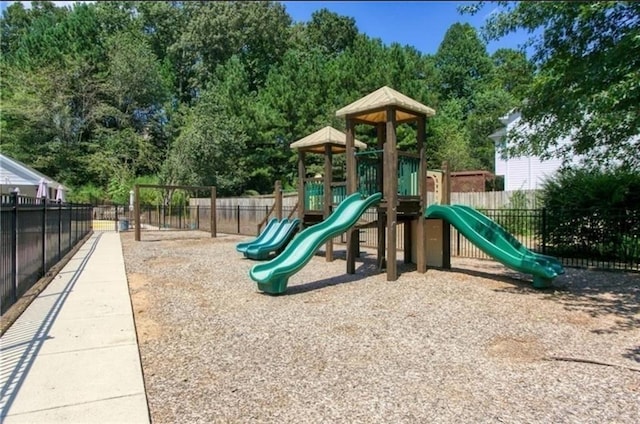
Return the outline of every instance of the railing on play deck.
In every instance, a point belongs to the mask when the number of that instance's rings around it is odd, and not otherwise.
[[[382,149],[356,153],[359,192],[366,196],[382,191],[382,187],[378,187],[378,182],[379,162],[383,153]],[[398,152],[398,195],[402,197],[412,197],[419,196],[418,180],[418,176],[420,160],[418,155],[404,152]]]
[[[324,184],[322,178],[309,178],[304,180],[304,211],[323,211],[324,207]],[[334,206],[340,203],[346,196],[346,182],[331,182],[331,191],[332,205]]]

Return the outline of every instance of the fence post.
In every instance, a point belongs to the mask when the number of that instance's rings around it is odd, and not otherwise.
[[[211,237],[213,238],[217,237],[217,231],[216,220],[217,216],[216,201],[217,195],[215,186],[211,186],[210,191],[211,200],[210,203],[210,221]]]
[[[72,213],[73,215],[73,209],[72,204],[68,204],[67,206],[69,211],[69,239],[67,252],[71,250],[73,246],[73,241],[71,236],[72,234],[72,229],[71,225],[73,218]]]
[[[237,213],[237,234],[240,234],[240,207],[239,203],[236,207]]]
[[[17,288],[18,284],[17,265],[17,260],[18,256],[17,254],[18,246],[17,242],[18,224],[18,192],[11,192],[10,196],[12,207],[11,230],[11,282],[12,280],[11,298],[12,304],[17,302]]]
[[[41,198],[42,206],[42,252],[41,250],[42,258],[42,272],[40,276],[41,277],[45,276],[47,269],[46,252],[46,248],[47,236],[46,238],[47,230],[47,201],[46,197]]]
[[[279,221],[281,221],[283,213],[282,209],[283,205],[282,194],[283,196],[282,189],[282,184],[280,180],[276,180],[274,190],[275,214]],[[330,146],[326,144],[327,148]]]
[[[75,226],[75,230],[76,238],[74,242],[74,245],[78,242],[81,237],[79,235],[79,216],[80,218],[79,210],[80,212],[79,207],[77,207],[76,212]]]
[[[58,251],[57,260],[59,261],[61,258],[61,243],[62,223],[62,204],[59,200],[58,205]]]
[[[199,204],[197,204],[196,207],[196,229],[200,230],[200,225],[199,218],[200,220],[199,208]]]

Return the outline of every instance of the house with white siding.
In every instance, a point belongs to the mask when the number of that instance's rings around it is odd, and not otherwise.
[[[511,130],[517,126],[521,118],[520,112],[513,111],[498,119],[505,126],[489,136],[495,143],[495,175],[504,177],[504,191],[527,190],[533,190],[540,189],[545,179],[555,173],[563,165],[563,160],[558,158],[552,158],[543,161],[539,156],[529,156],[509,157],[503,152],[508,142],[507,135]],[[570,139],[566,138],[557,143],[559,148],[568,143]],[[573,164],[579,164],[579,157],[574,157],[571,162]]]
[[[58,182],[25,164],[15,159],[0,153],[0,193],[4,195],[8,194],[14,191],[18,191],[21,195],[29,197],[36,197],[40,185],[44,183],[47,192],[46,197],[50,199],[57,199],[66,188]]]

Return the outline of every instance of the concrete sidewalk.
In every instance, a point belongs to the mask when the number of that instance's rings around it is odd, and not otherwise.
[[[0,340],[0,422],[8,424],[15,423],[150,423],[135,329],[119,234],[114,232],[93,234],[48,286],[31,304]]]

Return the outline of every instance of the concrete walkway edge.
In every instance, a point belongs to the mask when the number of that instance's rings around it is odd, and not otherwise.
[[[114,232],[94,233],[0,339],[0,422],[8,424],[19,423],[149,423],[150,421],[130,297],[119,234]]]

